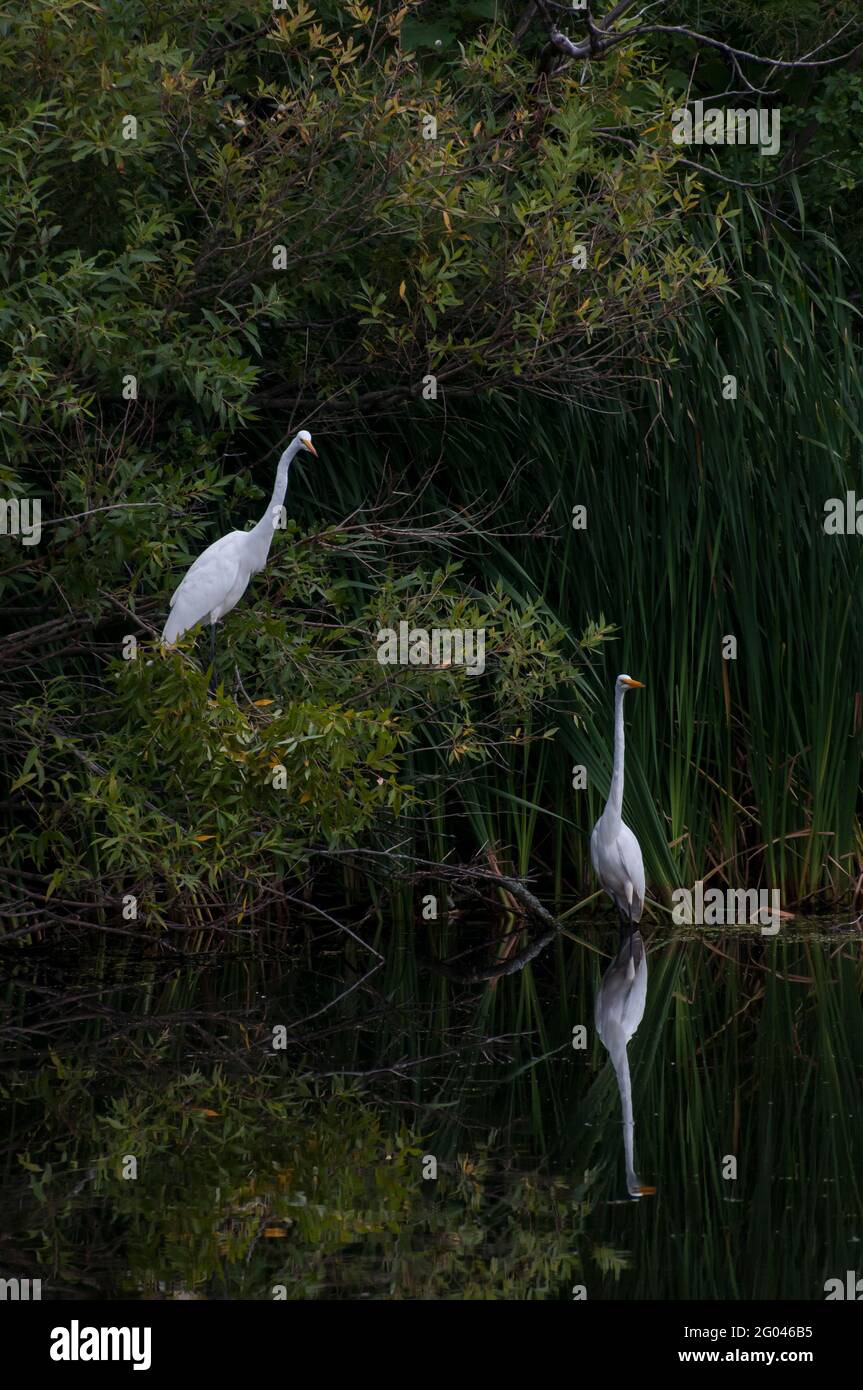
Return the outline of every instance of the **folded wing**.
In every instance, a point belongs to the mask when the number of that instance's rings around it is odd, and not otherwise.
[[[196,559],[179,584],[170,600],[170,611],[162,636],[163,642],[172,643],[178,640],[183,634],[216,610],[216,616],[222,616],[218,611],[238,582],[241,569],[241,548],[240,539],[246,533],[232,532],[216,541]]]

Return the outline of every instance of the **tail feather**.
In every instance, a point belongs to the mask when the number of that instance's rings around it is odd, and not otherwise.
[[[164,627],[161,640],[165,644],[174,644],[177,640],[183,636],[186,629],[181,620],[176,610],[170,612]]]

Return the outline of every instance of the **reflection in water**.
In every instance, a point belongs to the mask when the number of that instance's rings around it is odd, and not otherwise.
[[[642,1185],[634,1169],[634,1124],[631,1083],[627,1047],[644,1015],[647,990],[647,964],[645,947],[640,931],[633,929],[623,941],[615,959],[603,977],[596,999],[595,1018],[597,1031],[610,1056],[616,1075],[621,1101],[627,1186],[630,1196],[635,1198],[654,1193],[655,1188]]]
[[[650,997],[644,1000],[644,943],[633,935],[631,990],[615,982],[620,955],[606,975],[600,1030],[612,1051],[603,1018],[618,1019],[619,1062],[640,1023],[631,1058],[636,1096],[623,1096],[628,1185],[638,1187],[632,1156],[634,1109],[639,1115],[639,1162],[663,1180],[655,1202],[610,1201],[609,1141],[617,1158],[619,1109],[603,1049],[572,1049],[572,1002],[596,996],[596,956],[587,949],[548,954],[491,990],[452,990],[413,969],[414,937],[384,923],[385,968],[345,996],[345,956],[319,953],[311,971],[291,936],[204,957],[165,948],[132,954],[109,941],[95,953],[83,938],[22,949],[17,939],[0,951],[0,1277],[41,1278],[44,1298],[188,1296],[253,1299],[570,1298],[577,1281],[592,1299],[824,1299],[826,1280],[863,1272],[863,1026],[860,934],[828,922],[798,919],[770,940],[755,931],[651,932]],[[599,924],[585,918],[573,931],[594,940]],[[277,1025],[289,1025],[287,1049],[272,1046]],[[128,1155],[137,1158],[137,1180],[123,1177]]]

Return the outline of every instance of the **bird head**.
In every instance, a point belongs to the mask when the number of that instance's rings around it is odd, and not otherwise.
[[[312,443],[312,439],[310,433],[306,430],[301,430],[296,437],[302,447],[310,452],[317,458],[317,453]]]
[[[639,688],[645,688],[644,683],[637,680],[626,674],[622,674],[617,677],[616,686],[625,690]]]

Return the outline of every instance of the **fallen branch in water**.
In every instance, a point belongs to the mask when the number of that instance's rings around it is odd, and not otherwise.
[[[485,983],[519,971],[540,955],[562,930],[562,926],[526,885],[523,879],[474,865],[459,865],[413,858],[398,851],[371,852],[353,849],[348,851],[321,850],[323,857],[343,858],[348,856],[381,858],[386,865],[387,876],[414,883],[433,878],[442,879],[478,896],[480,887],[489,886],[504,890],[510,900],[509,911],[513,911],[515,902],[525,915],[540,922],[547,930],[520,951],[493,965],[466,972],[458,970],[449,961],[436,961],[423,957],[418,961],[422,969],[459,983],[468,984]]]

